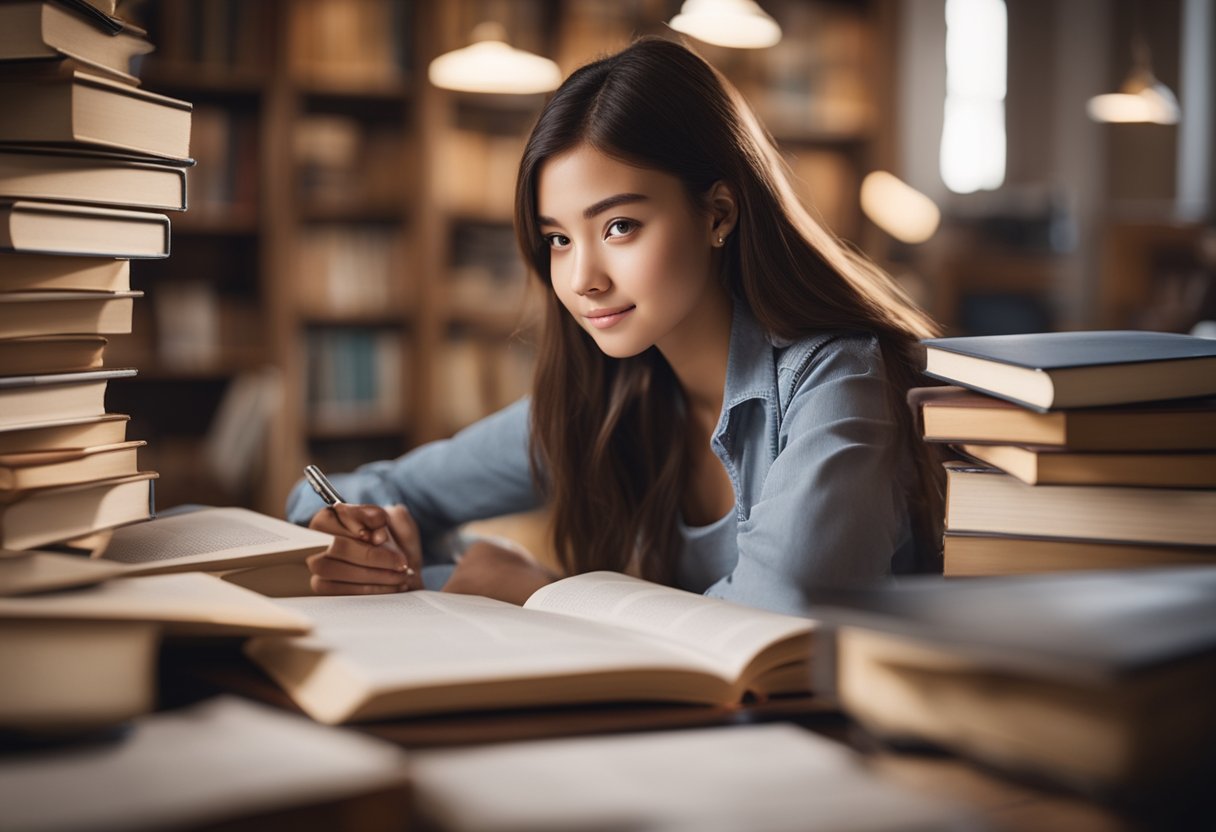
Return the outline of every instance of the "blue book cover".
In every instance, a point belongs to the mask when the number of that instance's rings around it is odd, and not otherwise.
[[[1060,409],[1117,405],[1216,394],[1216,340],[1171,333],[1139,331],[1090,331],[926,339],[926,375],[1004,399],[1041,412]]]

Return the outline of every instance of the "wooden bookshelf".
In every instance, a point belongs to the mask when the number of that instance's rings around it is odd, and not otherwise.
[[[430,59],[465,44],[475,23],[496,14],[516,46],[554,57],[565,71],[626,44],[636,34],[663,33],[676,4],[530,0],[500,4],[406,0],[163,0],[131,6],[158,48],[143,67],[144,87],[196,102],[195,170],[191,172],[191,211],[173,220],[174,257],[162,264],[134,264],[133,280],[148,293],[147,315],[114,354],[147,371],[110,406],[138,414],[154,445],[168,439],[169,452],[157,459],[165,498],[246,503],[275,515],[307,460],[338,469],[407,451],[506,404],[526,389],[538,315],[537,297],[515,248],[511,211],[515,169],[527,135],[545,96],[478,96],[438,90],[425,81]],[[876,53],[893,1],[797,3],[765,3],[793,40],[781,55],[701,48],[750,97],[761,100],[798,50],[834,37],[846,41],[816,65],[805,93],[858,118],[813,119],[814,107],[774,128],[790,158],[839,234],[855,240],[862,227],[855,188],[885,141],[878,97],[840,98],[841,79],[857,87],[859,64]],[[317,399],[318,368],[310,360],[309,341],[358,330],[390,334],[402,353],[391,361],[401,410],[358,419],[318,419],[308,403]],[[195,471],[211,418],[235,379],[266,365],[279,370],[282,404],[270,415],[253,488],[239,495],[220,494]],[[175,362],[162,355],[175,310],[156,296],[177,292],[211,309],[213,343],[204,362]],[[177,396],[190,406],[190,417],[175,420],[166,402]],[[828,101],[816,83],[836,90]]]

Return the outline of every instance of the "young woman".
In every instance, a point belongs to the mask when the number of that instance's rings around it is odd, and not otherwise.
[[[737,92],[707,63],[679,44],[651,37],[574,72],[547,103],[526,145],[516,186],[516,227],[520,248],[544,292],[546,316],[532,395],[454,436],[333,480],[350,504],[329,511],[302,483],[290,497],[288,517],[337,536],[329,551],[310,560],[314,590],[321,593],[393,592],[421,587],[421,566],[448,558],[443,535],[471,520],[549,506],[554,516],[554,548],[566,573],[618,569],[700,593],[784,612],[809,613],[805,591],[820,585],[877,579],[890,573],[934,567],[942,504],[936,468],[915,432],[903,396],[918,379],[917,340],[935,333],[933,325],[879,269],[847,249],[812,219],[793,194],[777,151]],[[482,540],[464,549],[444,589],[519,601],[555,576],[520,552]]]

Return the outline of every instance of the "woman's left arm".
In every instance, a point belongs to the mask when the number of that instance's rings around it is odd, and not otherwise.
[[[417,524],[428,562],[441,559],[433,556],[441,538],[465,522],[535,509],[542,504],[542,498],[535,488],[530,467],[529,400],[523,399],[458,432],[454,437],[425,444],[396,459],[371,462],[348,474],[331,473],[333,484],[348,502],[381,505],[404,504]],[[289,497],[286,513],[288,520],[304,525],[325,505],[304,481],[299,482]]]
[[[840,339],[816,357],[791,397],[778,431],[778,449],[747,517],[738,524],[738,561],[733,571],[710,587],[705,594],[749,605],[797,614],[810,614],[804,593],[813,587],[878,579],[890,572],[891,558],[909,534],[901,466],[909,464],[909,450],[892,413],[877,340],[852,337]]]

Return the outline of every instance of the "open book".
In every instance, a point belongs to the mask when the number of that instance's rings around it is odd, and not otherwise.
[[[325,550],[332,540],[332,536],[242,508],[224,507],[203,509],[158,517],[149,521],[116,529],[100,557],[103,561],[122,564],[127,575],[143,575],[185,571],[216,571],[302,561],[309,555]]]
[[[404,828],[402,793],[409,777],[404,754],[394,746],[354,732],[318,726],[303,718],[234,698],[224,697],[143,716],[104,741],[52,744],[33,753],[0,755],[0,824],[7,830],[120,830],[134,832],[173,829],[385,829],[389,818]]]
[[[768,832],[919,830],[958,830],[982,828],[977,817],[949,804],[914,793],[869,770],[861,756],[834,741],[790,724],[762,724],[499,744],[469,748],[418,750],[410,758],[418,815],[432,828],[458,832],[552,832],[575,829],[722,832],[729,830],[764,830]]]
[[[397,595],[282,599],[275,602],[308,616],[315,626],[308,637],[267,637],[250,640],[245,650],[311,717],[328,724],[451,711],[616,701],[669,701],[722,705],[740,701],[749,691],[763,695],[808,691],[814,621],[753,609],[609,572],[595,572],[564,579],[540,589],[521,607],[482,597],[419,591]]]
[[[240,508],[211,508],[157,518],[72,542],[71,555],[45,551],[0,549],[0,598],[96,584],[113,577],[199,571],[222,573],[235,584],[260,591],[265,588],[245,575],[280,569],[290,570],[287,585],[296,594],[311,594],[305,557],[328,547],[331,536]],[[96,550],[93,559],[79,556],[86,543]]]
[[[225,637],[308,632],[308,620],[261,597],[209,575],[185,574],[111,580],[95,587],[23,597],[0,597],[0,654],[4,663],[4,684],[0,686],[0,731],[72,731],[113,724],[152,709],[155,703],[157,651],[162,633],[180,637]]]

